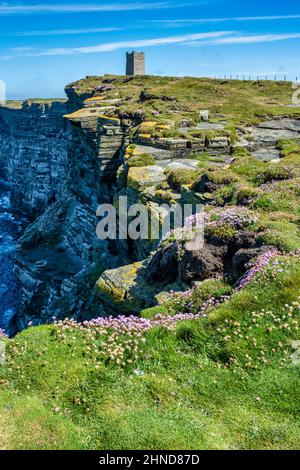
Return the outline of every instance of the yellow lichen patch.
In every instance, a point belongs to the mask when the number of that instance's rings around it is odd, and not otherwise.
[[[155,130],[158,123],[155,121],[146,121],[142,123],[141,123],[139,127],[139,133],[144,134],[148,134]]]
[[[83,108],[71,114],[66,114],[64,117],[71,120],[79,120],[83,118],[92,117],[97,118],[103,122],[104,124],[117,125],[119,126],[121,122],[120,119],[115,118],[107,116],[100,114],[100,109],[102,108]]]
[[[98,118],[106,124],[120,125],[121,124],[121,120],[117,118],[107,116],[103,115],[99,115]]]
[[[95,115],[95,114],[94,110],[90,109],[82,108],[70,114],[67,114],[63,116],[66,118],[72,120],[80,119],[86,117],[93,115]]]
[[[139,138],[140,137],[144,139],[151,139],[151,135],[149,134],[139,134]]]
[[[97,293],[108,300],[113,304],[118,304],[124,301],[128,300],[128,291],[136,285],[136,281],[138,273],[142,266],[142,262],[137,262],[130,265],[124,266],[116,269],[110,270],[105,271],[96,283]]]
[[[135,146],[129,145],[126,150],[125,153],[125,159],[127,160],[133,157],[140,157],[144,152],[145,154],[144,150],[138,149],[140,148]]]
[[[106,124],[116,125],[120,125],[120,120],[116,118],[106,116],[101,113],[103,113],[103,109],[95,107],[86,107],[78,110],[70,114],[67,114],[63,116],[66,118],[72,120],[80,120],[86,118],[97,118],[104,122]]]
[[[127,180],[127,185],[132,188],[137,190],[145,188],[151,186],[155,186],[162,182],[166,181],[166,176],[164,173],[164,169],[158,166],[147,166],[143,167],[131,167],[129,170]]]
[[[141,123],[138,129],[138,133],[140,137],[149,136],[151,137],[152,134],[161,131],[170,130],[174,129],[175,125],[174,121],[165,121],[161,122],[151,121],[148,121]]]
[[[155,194],[157,198],[158,198],[162,201],[167,203],[172,204],[176,203],[176,201],[172,192],[167,190],[166,190],[161,189],[157,190]]]
[[[159,130],[171,130],[175,128],[175,122],[170,120],[163,122],[157,125],[156,129]]]
[[[68,114],[64,115],[64,118],[72,120],[73,119],[79,118],[81,115],[82,114],[78,111],[75,112],[70,114]]]
[[[97,283],[98,293],[101,295],[107,296],[111,298],[111,299],[114,303],[118,303],[123,301],[126,293],[126,291],[121,289],[114,286],[108,285],[101,277]]]
[[[135,148],[130,145],[126,148],[125,153],[125,158],[126,160],[130,158],[135,155],[136,155],[136,151]]]
[[[101,101],[105,99],[105,96],[95,96],[90,98],[89,98],[84,101],[84,103],[89,103],[99,101]]]

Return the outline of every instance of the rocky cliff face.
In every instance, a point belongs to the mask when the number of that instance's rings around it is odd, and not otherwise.
[[[237,177],[230,179],[230,166],[234,159],[230,136],[223,117],[219,124],[199,121],[199,110],[194,103],[181,103],[182,93],[176,97],[149,95],[147,100],[141,92],[151,78],[130,80],[121,76],[116,85],[115,78],[92,77],[67,87],[68,102],[36,103],[25,102],[19,109],[0,107],[0,175],[7,179],[11,188],[11,201],[14,210],[23,212],[30,221],[17,246],[15,268],[20,287],[20,306],[10,325],[11,334],[24,328],[30,323],[37,324],[51,321],[53,317],[73,316],[82,319],[107,313],[136,311],[152,304],[162,285],[144,275],[150,270],[158,281],[160,272],[167,273],[172,278],[163,280],[172,290],[177,281],[189,284],[219,273],[227,274],[233,271],[232,260],[238,250],[226,257],[228,243],[222,244],[221,256],[217,256],[212,243],[211,254],[197,252],[189,259],[179,257],[173,245],[164,253],[159,250],[152,264],[146,259],[157,246],[157,240],[101,241],[96,236],[97,219],[96,212],[98,205],[104,202],[113,202],[117,209],[119,195],[127,196],[129,204],[144,203],[151,214],[158,218],[158,206],[164,203],[215,204],[215,192],[222,200],[222,186],[239,183]],[[262,127],[245,129],[239,133],[239,152],[246,156],[264,146],[265,140],[279,159],[280,153],[276,146],[278,139],[299,137],[299,122],[272,122]],[[237,248],[251,251],[260,250],[261,246],[255,242],[242,244]],[[213,269],[205,269],[203,257],[210,258]],[[199,271],[199,265],[204,266],[203,273]],[[245,262],[238,271],[242,274]],[[256,192],[254,187],[249,197]]]
[[[33,219],[45,210],[53,200],[66,198],[68,193],[69,173],[69,165],[67,147],[70,135],[67,124],[63,118],[66,111],[66,105],[60,102],[48,104],[29,104],[25,102],[21,109],[0,108],[0,130],[1,134],[0,153],[0,159],[1,171],[11,184],[11,202],[14,210],[23,211]]]
[[[21,287],[21,302],[16,316],[11,323],[11,331],[23,329],[30,322],[36,324],[47,321],[54,315],[60,315],[63,309],[75,315],[79,315],[84,303],[82,290],[87,291],[89,284],[89,277],[98,276],[105,269],[118,265],[115,255],[110,255],[107,243],[97,240],[96,233],[97,218],[95,214],[98,205],[109,198],[109,183],[112,172],[110,162],[122,145],[123,133],[118,129],[114,131],[99,125],[93,119],[71,124],[64,116],[67,111],[66,104],[54,103],[50,105],[28,104],[24,103],[21,109],[0,108],[0,161],[1,173],[9,181],[11,189],[11,200],[14,210],[22,212],[32,221],[19,241],[16,254],[15,271]],[[110,169],[106,174],[106,184],[103,177],[106,166]],[[101,306],[96,310],[101,314]]]

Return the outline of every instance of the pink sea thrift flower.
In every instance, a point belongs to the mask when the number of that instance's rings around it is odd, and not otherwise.
[[[0,328],[0,337],[5,337],[8,335],[6,335],[4,330]]]

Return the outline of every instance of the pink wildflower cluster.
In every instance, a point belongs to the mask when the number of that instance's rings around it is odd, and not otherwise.
[[[197,296],[193,294],[197,294],[197,287],[193,287],[192,289],[182,292],[175,292],[171,291],[168,297],[174,307],[178,306],[191,314],[195,314],[195,310],[198,309],[197,315],[199,314],[203,319],[209,310],[215,308],[230,299],[230,296],[226,295],[223,295],[217,298],[211,295],[207,300],[203,301],[198,307]]]
[[[207,210],[203,213],[198,213],[185,219],[184,227],[191,227],[195,226],[198,227],[204,224],[206,226],[221,224],[231,225],[233,227],[237,229],[241,229],[249,226],[256,223],[258,219],[254,212],[245,207],[237,206],[229,206],[231,207],[224,208],[220,207]]]
[[[300,249],[290,253],[286,254],[280,253],[277,249],[273,248],[258,256],[254,262],[250,264],[250,268],[245,275],[239,282],[237,288],[240,289],[248,285],[257,275],[262,273],[266,268],[268,271],[268,275],[274,278],[278,273],[283,272],[286,267],[292,259],[296,257],[300,257]]]
[[[240,280],[233,291],[233,293],[247,286],[251,282],[260,274],[267,270],[266,274],[270,277],[275,278],[277,274],[283,272],[286,267],[294,257],[300,257],[300,249],[286,254],[281,253],[275,248],[266,251],[248,264],[249,269],[246,273]],[[193,297],[196,292],[197,288],[196,287],[184,292],[171,292],[172,304],[182,308],[183,304],[186,311],[192,311],[194,307],[194,302]],[[202,317],[205,317],[205,313],[211,309],[214,308],[230,299],[230,295],[223,295],[218,298],[211,297],[201,304],[198,310]]]
[[[294,258],[300,258],[300,249],[296,250],[287,254],[283,253],[277,254],[279,255],[270,260],[264,269],[262,269],[257,277],[256,282],[267,282],[272,279],[275,279],[277,275],[287,270],[292,263]]]
[[[0,337],[6,337],[6,335],[3,329],[0,328]]]
[[[76,344],[76,334],[81,332],[85,348],[86,364],[92,364],[97,370],[104,360],[123,367],[130,366],[143,355],[147,332],[157,327],[164,328],[170,331],[174,330],[179,322],[199,319],[206,316],[206,312],[229,299],[229,295],[224,295],[219,298],[210,297],[199,306],[196,313],[192,313],[194,305],[193,295],[197,288],[196,287],[184,292],[170,292],[171,301],[190,313],[178,313],[173,316],[159,314],[150,319],[141,318],[136,316],[124,316],[103,318],[102,317],[81,323],[77,322],[73,319],[67,319],[54,323],[56,330],[56,337],[64,342]],[[293,257],[300,257],[300,250],[287,254],[282,254],[274,248],[267,251],[258,257],[251,266],[249,270],[239,283],[234,292],[248,285],[255,277],[271,267],[280,273]],[[224,340],[228,340],[229,336],[227,334]],[[299,301],[296,308],[299,309]]]
[[[205,213],[205,226],[218,225],[222,225],[224,224],[229,225],[236,229],[242,229],[254,224],[258,221],[257,216],[252,211],[245,207],[237,206],[233,206],[226,208],[215,208],[206,212]]]
[[[173,316],[157,315],[151,319],[146,319],[134,316],[125,317],[125,316],[102,318],[102,317],[89,321],[78,323],[73,319],[66,319],[63,321],[55,322],[57,338],[63,341],[77,340],[74,335],[76,331],[82,332],[86,348],[86,354],[91,357],[96,368],[98,368],[101,360],[107,360],[120,366],[125,367],[132,364],[143,354],[143,345],[146,341],[145,334],[152,329],[156,327],[160,327],[169,330],[174,330],[178,322],[198,319],[202,315],[184,314],[178,314]]]
[[[260,273],[270,262],[273,258],[277,257],[280,253],[275,248],[269,250],[258,256],[254,262],[249,265],[250,269],[246,272],[245,276],[240,280],[237,286],[237,289],[240,289],[248,285],[258,273]]]
[[[161,241],[160,244],[172,236],[176,237],[178,239],[185,240],[188,235],[192,232],[199,232],[206,227],[217,227],[225,225],[237,229],[241,229],[249,227],[257,222],[258,219],[254,212],[245,207],[237,206],[231,206],[226,208],[214,208],[200,212],[186,218],[184,222],[184,226],[180,229],[173,230],[165,235]]]

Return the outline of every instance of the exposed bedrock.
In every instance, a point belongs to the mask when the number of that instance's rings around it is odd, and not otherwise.
[[[60,316],[61,312],[60,306],[68,306],[68,312],[79,313],[82,306],[73,291],[78,289],[80,277],[87,279],[92,266],[99,273],[114,264],[113,256],[110,260],[107,245],[96,240],[95,231],[97,221],[94,210],[89,206],[73,197],[64,202],[58,202],[49,207],[44,214],[28,227],[19,242],[17,249],[15,271],[22,287],[21,305],[16,320],[16,329],[22,329],[30,322],[38,323],[47,322],[52,315]],[[83,288],[88,289],[88,281]]]
[[[280,150],[279,150],[277,145],[280,140],[300,139],[300,123],[299,119],[283,118],[279,118],[263,122],[258,127],[249,129],[251,139],[245,144],[256,159],[264,161],[277,161],[281,156]]]
[[[50,321],[53,315],[59,316],[67,312],[78,316],[85,307],[85,300],[90,301],[86,293],[92,291],[96,280],[104,270],[122,264],[110,243],[98,240],[96,234],[97,219],[96,210],[99,204],[110,199],[111,185],[111,173],[103,175],[103,165],[113,168],[109,161],[116,157],[114,172],[120,163],[119,156],[124,136],[120,129],[104,127],[98,124],[93,128],[93,122],[71,123],[63,117],[68,110],[64,103],[53,103],[49,105],[31,104],[24,103],[21,109],[0,108],[0,165],[2,174],[10,183],[13,209],[23,212],[31,221],[18,243],[15,264],[15,273],[20,283],[21,301],[18,311],[12,322],[12,333],[24,328],[30,323],[38,324]],[[101,305],[98,305],[95,314],[101,314]]]
[[[113,311],[138,313],[142,309],[147,308],[156,303],[156,295],[163,291],[180,290],[199,282],[222,275],[230,278],[233,283],[245,274],[249,261],[271,248],[270,246],[262,245],[256,241],[256,234],[249,231],[237,231],[234,239],[227,241],[219,239],[207,239],[204,245],[193,242],[173,242],[161,247],[146,261],[132,264],[104,272],[97,282],[96,289],[97,296],[95,302],[103,302],[107,308]]]
[[[186,242],[182,245],[181,243],[177,242],[172,243],[165,247],[159,248],[150,261],[148,266],[147,273],[148,278],[154,280],[169,284],[179,280],[188,284],[197,281],[202,281],[206,279],[220,274],[230,276],[233,281],[238,279],[245,271],[247,262],[271,247],[263,246],[256,240],[257,235],[249,231],[237,231],[234,237],[228,241],[217,238],[206,238],[204,246],[198,245],[197,242]]]

